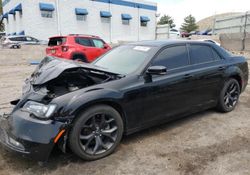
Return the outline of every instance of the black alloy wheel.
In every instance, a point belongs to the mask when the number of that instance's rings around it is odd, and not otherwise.
[[[76,121],[72,130],[70,134],[70,146],[73,152],[83,159],[88,160],[95,160],[106,156],[112,153],[119,143],[121,139],[123,132],[123,123],[119,113],[111,107],[104,105],[99,105],[101,106],[96,106],[89,109],[80,116]]]
[[[102,153],[111,148],[114,144],[116,139],[117,139],[118,129],[115,119],[110,116],[103,114],[95,114],[87,120],[85,124],[84,124],[79,137],[81,146],[85,152],[91,155],[97,155]]]
[[[221,92],[219,101],[218,106],[219,110],[223,112],[229,112],[233,110],[236,106],[238,102],[240,94],[240,87],[238,81],[234,79],[229,79],[225,84]]]

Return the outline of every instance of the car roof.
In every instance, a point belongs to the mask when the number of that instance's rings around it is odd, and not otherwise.
[[[54,36],[49,38],[49,39],[53,38],[57,38],[64,37],[62,38],[71,37],[78,37],[76,36],[91,38],[95,38],[100,39],[100,37],[98,36],[93,35],[81,34],[68,34],[70,35],[58,36]]]
[[[208,43],[206,44],[211,44],[213,43],[209,43],[204,41],[188,40],[151,40],[147,41],[141,41],[127,44],[130,45],[136,45],[147,46],[158,47],[162,47],[170,45],[179,44],[201,44]]]
[[[23,37],[30,37],[26,35],[13,35],[11,36],[7,36],[5,37],[10,38]]]

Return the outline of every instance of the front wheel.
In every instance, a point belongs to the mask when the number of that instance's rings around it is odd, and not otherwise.
[[[104,157],[112,153],[119,144],[123,134],[123,122],[121,117],[119,113],[113,108],[109,106],[105,105],[98,105],[88,109],[80,115],[74,123],[74,125],[70,133],[69,138],[69,142],[71,150],[77,155],[81,158],[85,160],[96,160]]]
[[[229,80],[225,82],[224,86],[221,91],[217,108],[222,112],[229,112],[233,110],[236,106],[238,102],[240,94],[240,86],[237,80],[233,79],[229,79]]]

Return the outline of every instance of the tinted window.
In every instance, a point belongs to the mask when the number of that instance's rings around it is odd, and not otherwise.
[[[55,38],[51,38],[49,41],[48,46],[57,46],[61,45],[66,42],[66,38],[62,37],[57,37]]]
[[[103,41],[95,39],[93,39],[94,46],[98,48],[104,48],[104,44]]]
[[[9,40],[14,41],[26,41],[26,37],[11,37],[13,38],[9,38]]]
[[[85,46],[92,47],[91,41],[89,39],[85,38],[77,37],[79,38],[75,38],[75,42],[81,45]]]
[[[189,64],[188,56],[186,46],[182,45],[184,46],[176,46],[168,48],[167,48],[161,52],[153,62],[153,65],[160,65],[164,66],[168,69],[172,69],[185,66]]]
[[[213,48],[212,50],[214,59],[216,60],[220,60],[221,58],[218,54]]]
[[[201,45],[191,45],[190,48],[190,54],[191,60],[191,64],[195,64],[204,63],[208,62],[213,61],[214,56],[213,55],[212,50],[209,46]]]
[[[34,38],[30,37],[26,37],[27,42],[28,41],[32,41],[37,42],[38,40]]]

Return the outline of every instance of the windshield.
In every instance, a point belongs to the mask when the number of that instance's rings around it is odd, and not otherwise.
[[[125,75],[129,74],[136,71],[138,69],[142,66],[150,55],[150,50],[153,48],[146,46],[131,46],[125,45],[127,46],[122,46],[115,48],[106,54],[102,56],[97,60],[93,63],[94,65],[102,68],[107,70],[107,71]]]

